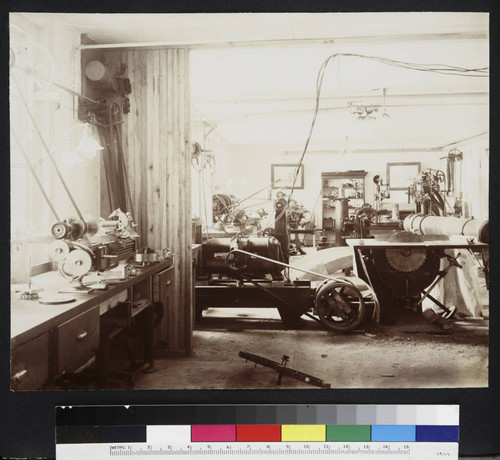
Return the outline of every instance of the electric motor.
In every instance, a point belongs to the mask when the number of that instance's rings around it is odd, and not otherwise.
[[[273,237],[259,238],[255,237],[243,238],[233,237],[235,238],[213,238],[202,244],[202,268],[204,273],[209,274],[222,274],[226,275],[245,274],[261,277],[269,273],[274,277],[280,274],[282,269],[279,265],[239,253],[234,253],[228,258],[229,253],[235,249],[240,249],[261,256],[281,262],[283,262],[283,258],[279,241]]]

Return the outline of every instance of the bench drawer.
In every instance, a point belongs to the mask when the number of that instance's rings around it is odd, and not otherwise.
[[[64,372],[73,370],[79,367],[92,357],[99,345],[99,308],[98,306],[62,324],[57,327],[57,365],[56,374],[59,375]]]
[[[50,347],[49,332],[38,337],[12,351],[11,360],[11,386],[12,390],[33,390],[38,389],[49,380],[49,345]]]

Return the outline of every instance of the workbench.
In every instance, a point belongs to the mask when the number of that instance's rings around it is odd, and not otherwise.
[[[122,327],[127,326],[122,317],[111,330],[109,320],[117,306],[129,305],[128,314],[130,318],[142,313],[148,316],[146,323],[152,327],[153,309],[155,302],[163,302],[164,298],[173,287],[170,283],[164,286],[159,281],[167,271],[173,271],[172,259],[170,258],[147,266],[134,268],[135,274],[108,286],[106,290],[95,290],[90,293],[63,294],[75,298],[72,302],[60,304],[43,304],[36,300],[22,300],[15,292],[11,296],[11,388],[17,390],[29,390],[38,389],[60,376],[73,371],[82,366],[96,355],[98,378],[105,383],[108,369],[108,343],[104,343]],[[50,271],[33,277],[32,284],[43,287],[40,298],[55,295],[60,288],[68,287],[68,281],[61,277],[58,272]],[[150,339],[145,341],[145,356],[149,366],[153,366],[154,330],[149,330]],[[105,328],[110,333],[103,341],[103,332]]]

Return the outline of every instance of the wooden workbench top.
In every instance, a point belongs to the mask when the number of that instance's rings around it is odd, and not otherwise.
[[[15,348],[67,321],[114,297],[118,298],[122,294],[130,287],[171,266],[173,260],[169,259],[141,268],[137,268],[137,274],[119,283],[110,286],[105,290],[96,290],[91,293],[63,294],[75,298],[73,302],[61,304],[42,304],[37,300],[24,300],[19,298],[19,294],[11,293],[11,349]],[[40,297],[55,295],[59,289],[68,287],[68,282],[57,272],[51,271],[32,278],[33,285],[43,287]]]

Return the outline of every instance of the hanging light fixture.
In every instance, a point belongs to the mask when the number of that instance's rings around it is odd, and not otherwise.
[[[79,163],[83,162],[83,157],[77,152],[73,149],[71,147],[69,139],[64,140],[64,147],[60,149],[62,153],[61,154],[58,161],[61,166],[66,169],[74,169]]]
[[[83,155],[86,159],[93,159],[97,154],[97,152],[104,149],[96,140],[94,137],[92,137],[88,123],[84,123],[84,131],[83,136],[75,150]]]
[[[374,120],[384,118],[391,118],[389,114],[386,109],[386,101],[387,87],[382,89],[383,100],[383,104],[368,104],[364,102],[350,102],[348,105],[348,109],[352,115],[355,120]]]
[[[59,164],[66,169],[72,169],[77,165],[87,159],[93,159],[96,155],[98,151],[103,150],[103,148],[92,135],[91,127],[89,123],[81,123],[71,126],[64,131],[59,141],[50,148],[51,153],[55,154],[60,151],[61,153],[58,159]],[[83,127],[83,134],[81,138],[75,146],[76,140],[70,133]]]

